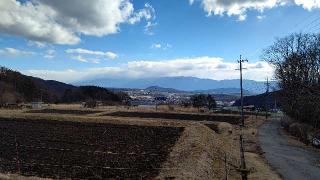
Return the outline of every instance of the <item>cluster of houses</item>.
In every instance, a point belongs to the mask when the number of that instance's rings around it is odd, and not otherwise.
[[[37,102],[25,103],[20,103],[10,102],[2,103],[0,104],[0,108],[5,109],[20,109],[24,108],[35,109],[40,109],[44,107],[44,103],[39,101],[35,101]]]
[[[131,97],[131,101],[130,104],[134,106],[145,105],[168,104],[180,104],[185,101],[190,99],[190,95],[186,94],[173,93],[165,92],[158,92],[143,90],[139,90],[137,91],[133,91],[127,92],[130,96]]]

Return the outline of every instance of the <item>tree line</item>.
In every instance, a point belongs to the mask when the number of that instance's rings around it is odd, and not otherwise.
[[[310,124],[315,127],[319,127],[320,111],[320,34],[301,34],[293,34],[283,38],[278,39],[275,43],[264,51],[263,58],[274,66],[275,70],[275,77],[278,81],[280,89],[278,98],[280,99],[283,111],[292,118],[301,122]]]
[[[42,101],[48,103],[67,103],[89,101],[115,102],[119,103],[123,103],[127,102],[130,98],[126,93],[122,92],[114,92],[105,88],[93,86],[83,86],[77,87],[68,85],[69,89],[63,90],[59,90],[62,92],[57,92],[47,87],[51,86],[40,85],[33,77],[26,76],[18,72],[4,67],[0,67],[0,104],[11,103],[19,103],[35,101]],[[60,82],[60,86],[65,86],[66,84]],[[49,82],[43,81],[44,84]]]
[[[79,86],[81,87],[71,89],[67,89],[61,99],[62,103],[82,102],[87,101],[99,101],[107,103],[113,102],[126,103],[131,99],[129,95],[123,92],[114,92],[109,90],[105,88],[94,86]]]
[[[26,76],[24,76],[18,72],[12,70],[4,67],[0,67],[0,91],[1,95],[0,98],[0,102],[13,102],[32,101],[35,97],[39,96],[40,98],[40,89],[37,88],[35,84],[31,79]]]
[[[191,96],[190,101],[191,99],[191,105],[196,108],[198,108],[199,111],[200,109],[201,108],[209,108],[207,109],[212,110],[217,107],[217,104],[213,96],[209,94],[208,95],[204,94],[199,94]]]

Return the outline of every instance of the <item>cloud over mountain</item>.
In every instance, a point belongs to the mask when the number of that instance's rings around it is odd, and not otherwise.
[[[143,60],[137,61],[132,61],[117,67],[106,67],[85,69],[81,71],[77,70],[53,71],[54,70],[29,70],[24,73],[46,79],[53,79],[68,82],[73,82],[81,80],[106,77],[113,78],[130,78],[163,77],[188,76],[218,80],[227,79],[239,79],[239,73],[236,69],[238,68],[238,63],[226,62],[221,58],[211,57],[198,57],[196,58],[186,58],[158,61],[147,61]],[[249,69],[243,73],[246,79],[257,80],[265,80],[266,76],[273,76],[273,69],[267,62],[259,61],[261,62],[247,63],[244,66]]]

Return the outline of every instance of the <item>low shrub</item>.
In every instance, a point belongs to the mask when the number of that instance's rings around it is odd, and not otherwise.
[[[214,129],[217,133],[222,134],[232,134],[232,125],[230,123],[222,122],[217,122],[213,123],[213,131]]]
[[[294,136],[298,138],[299,138],[299,140],[306,144],[309,144],[311,142],[313,134],[313,127],[309,125],[305,124],[297,123],[292,123],[289,127],[289,133]]]
[[[170,105],[168,105],[169,112],[170,111],[174,111],[175,110],[174,106]]]
[[[290,118],[288,116],[284,116],[283,118],[282,116],[280,123],[281,123],[281,127],[282,127],[287,131],[289,131],[289,128],[292,123],[294,123],[294,121]]]

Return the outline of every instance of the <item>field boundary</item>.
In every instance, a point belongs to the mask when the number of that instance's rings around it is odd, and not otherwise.
[[[181,179],[224,179],[225,175],[225,169],[224,152],[219,148],[219,144],[224,142],[219,141],[214,131],[204,125],[196,124],[186,127],[184,131],[176,143],[169,155],[166,162],[164,163],[159,175],[156,179],[168,179],[172,178]]]

